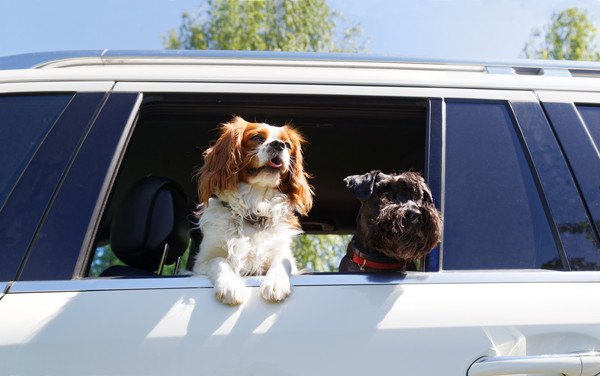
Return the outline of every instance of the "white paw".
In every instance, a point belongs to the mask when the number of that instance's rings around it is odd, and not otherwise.
[[[221,278],[217,279],[214,285],[214,289],[216,298],[220,301],[225,304],[232,305],[238,305],[243,303],[245,299],[245,295],[246,287],[244,282],[240,277],[233,277],[226,278]]]
[[[291,292],[291,284],[289,278],[286,274],[272,275],[268,275],[263,282],[260,287],[260,291],[261,295],[266,301],[271,302],[280,302],[284,300]]]

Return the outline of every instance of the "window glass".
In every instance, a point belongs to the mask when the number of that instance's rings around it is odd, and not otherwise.
[[[56,120],[70,99],[71,95],[24,95],[20,96],[8,96],[0,97],[0,167],[0,207],[1,207],[40,143]]]
[[[452,101],[447,104],[445,196],[443,258],[443,269],[484,269],[539,268],[562,269],[557,248],[532,175],[516,132],[514,123],[505,104],[493,102]]]
[[[578,105],[577,108],[583,119],[597,149],[600,149],[600,106],[588,106]]]

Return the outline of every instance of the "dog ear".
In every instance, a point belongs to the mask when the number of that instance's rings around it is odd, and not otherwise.
[[[218,192],[230,189],[234,189],[237,184],[239,168],[242,160],[241,149],[242,137],[247,124],[245,120],[240,117],[234,117],[230,122],[222,124],[220,130],[220,135],[215,144],[204,152],[204,163],[199,172],[198,193],[200,202],[207,204],[210,197]]]
[[[433,197],[430,188],[425,184],[423,184],[423,201],[430,204],[433,204]]]
[[[290,124],[286,124],[282,129],[286,131],[292,144],[290,152],[291,156],[291,164],[289,173],[282,181],[280,188],[283,193],[288,194],[297,212],[302,215],[307,215],[312,206],[313,200],[313,189],[308,180],[311,176],[304,169],[304,165],[302,153],[302,147],[306,142],[301,133]]]
[[[374,185],[380,172],[379,170],[375,170],[368,173],[361,175],[354,175],[346,177],[343,181],[346,183],[346,187],[352,191],[355,197],[361,201],[367,201],[372,194],[374,189]]]

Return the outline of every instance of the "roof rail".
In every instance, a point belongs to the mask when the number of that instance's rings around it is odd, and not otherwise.
[[[446,60],[439,58],[405,57],[361,54],[336,54],[292,52],[185,50],[136,51],[132,50],[82,50],[80,51],[63,51],[32,53],[0,57],[0,70],[60,67],[88,65],[127,64],[155,64],[159,63],[178,64],[206,63],[217,59],[232,59],[279,61],[338,63],[373,63],[406,65],[412,68],[469,71],[476,71],[493,74],[540,75],[549,76],[600,77],[600,63],[594,62],[543,60],[482,61],[472,60]]]

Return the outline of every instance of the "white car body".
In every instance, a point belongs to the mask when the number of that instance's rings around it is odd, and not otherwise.
[[[260,298],[258,288],[262,277],[245,278],[251,297],[239,307],[224,306],[214,298],[211,284],[205,276],[144,279],[85,279],[76,271],[72,280],[0,280],[0,363],[0,375],[256,375],[350,375],[391,374],[410,375],[595,374],[600,372],[600,271],[488,270],[409,272],[395,276],[318,274],[294,276],[292,296],[280,304],[269,304]],[[465,98],[527,102],[548,101],[560,103],[582,102],[600,104],[600,86],[593,77],[575,77],[559,66],[540,70],[538,75],[516,75],[510,66],[493,65],[398,62],[277,60],[220,58],[83,57],[46,62],[37,69],[0,70],[0,94],[55,92],[120,92],[322,94],[374,96]],[[89,243],[97,223],[92,219],[81,253],[89,252]],[[135,119],[140,100],[129,115],[129,129]],[[128,133],[121,135],[120,148],[127,143]],[[105,202],[109,192],[104,192],[97,202]],[[110,186],[113,176],[106,176],[105,185]],[[102,212],[98,204],[95,219]]]

